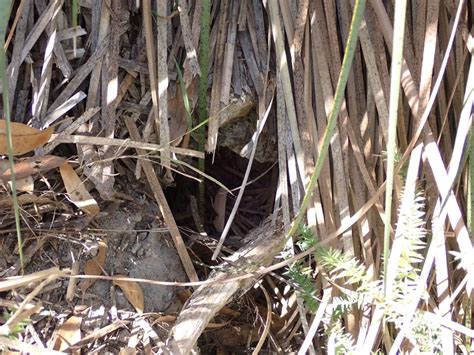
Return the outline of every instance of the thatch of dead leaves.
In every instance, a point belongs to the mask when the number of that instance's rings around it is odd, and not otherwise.
[[[353,12],[353,1],[199,0],[160,1],[14,0],[4,46],[8,65],[6,72],[12,120],[41,129],[60,122],[50,142],[38,154],[75,152],[65,158],[80,162],[82,178],[96,191],[101,203],[117,198],[114,188],[124,169],[147,181],[191,283],[200,278],[163,192],[162,184],[171,184],[176,170],[204,179],[195,160],[215,152],[224,124],[255,110],[259,119],[255,138],[268,119],[276,123],[279,179],[274,208],[285,234],[299,211],[304,196],[312,194],[303,222],[320,242],[357,259],[374,281],[383,277],[385,199],[383,193],[387,177],[391,73],[394,9],[391,1],[367,0],[349,79],[332,140],[314,191],[307,191],[333,104]],[[438,353],[469,352],[473,333],[471,328],[472,252],[472,202],[473,142],[471,130],[474,77],[473,73],[472,2],[460,0],[421,0],[408,3],[400,79],[395,85],[401,87],[396,128],[397,159],[406,163],[395,174],[393,211],[403,210],[402,192],[423,197],[422,227],[427,231],[416,266],[421,270],[413,311],[422,311],[441,330]],[[307,251],[299,256],[309,273],[317,309],[310,310],[297,279],[268,272],[253,295],[256,330],[248,338],[253,351],[319,353],[351,349],[355,351],[424,351],[410,333],[410,322],[391,322],[379,307],[359,309],[353,304],[336,325],[326,319],[343,295],[350,295],[355,289],[331,278],[320,261]],[[44,308],[41,291],[59,280],[69,280],[70,270],[51,269],[0,282],[0,289],[10,294],[0,305],[10,313],[1,328],[0,345],[29,352],[55,347],[35,325],[35,318]],[[47,195],[37,191],[22,200],[24,236],[36,230],[29,222],[38,213],[72,214],[71,204],[53,197],[62,191],[60,186],[52,186]],[[116,337],[121,327],[137,328],[160,320],[152,317],[133,316],[123,322],[115,318],[105,328],[79,335],[68,347],[59,346],[55,350],[93,349]],[[152,351],[167,342],[144,329],[130,336],[122,349]],[[19,274],[19,262],[14,258],[15,244],[4,239],[3,277]],[[11,237],[13,219],[6,191],[1,197],[2,233]],[[26,264],[41,250],[47,230],[41,229],[26,244]],[[199,331],[181,348],[183,334],[170,334],[168,346],[189,350],[200,335]],[[205,119],[198,111],[199,101],[207,109],[206,138],[189,132]],[[285,243],[270,245],[267,258],[247,273],[272,263]],[[293,237],[286,244],[286,258],[304,251]],[[201,26],[209,9],[210,39],[206,40]],[[229,230],[227,225],[213,254],[217,257]],[[391,241],[396,234],[397,213],[392,212]],[[250,143],[246,154],[251,165],[254,153]],[[213,310],[202,323],[203,330],[215,314]],[[65,318],[51,322],[58,331]],[[21,300],[10,292],[15,288],[25,297]],[[78,301],[71,289],[67,299]],[[196,166],[193,171],[183,167],[183,163]],[[125,155],[137,157],[118,163]],[[73,21],[74,4],[80,9]],[[18,327],[30,318],[29,326]],[[249,181],[246,173],[241,186]]]

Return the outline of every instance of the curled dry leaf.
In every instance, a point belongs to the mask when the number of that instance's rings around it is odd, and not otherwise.
[[[11,126],[13,149],[13,155],[21,155],[32,151],[48,142],[54,130],[54,126],[44,130],[36,129],[20,123],[11,122]],[[0,154],[4,155],[8,154],[6,128],[6,120],[0,120]]]
[[[27,158],[20,161],[14,164],[14,168],[15,178],[20,179],[25,178],[39,173],[43,173],[61,166],[65,161],[65,159],[57,156],[49,155],[39,156]],[[3,181],[7,181],[11,180],[11,172],[9,168],[9,164],[7,159],[5,159],[0,161],[0,169],[1,177]]]
[[[113,284],[121,288],[124,294],[128,301],[132,304],[139,314],[143,313],[144,309],[144,296],[143,291],[141,287],[137,282],[133,281],[113,280]],[[118,277],[123,277],[125,276],[119,275],[115,275]]]
[[[81,328],[82,318],[77,316],[71,316],[68,320],[61,325],[57,331],[56,338],[54,343],[53,350],[63,351],[70,347],[71,345],[76,343],[81,340]],[[81,350],[78,350],[72,353],[75,354],[79,354]]]
[[[89,193],[81,180],[72,167],[66,162],[60,166],[60,172],[67,192],[69,197],[73,203],[83,211],[88,214],[93,216],[97,214],[100,210],[97,203],[93,197]]]
[[[90,260],[87,261],[84,267],[84,273],[87,275],[101,275],[103,267],[105,263],[107,244],[103,241],[99,241],[98,252],[96,256]],[[79,287],[82,291],[85,291],[97,280],[93,279],[86,279],[80,282]]]
[[[16,187],[17,191],[24,192],[33,192],[34,188],[34,182],[33,177],[29,174],[22,175],[16,176],[17,180],[16,181]],[[0,175],[3,181],[8,181],[11,189],[10,173],[10,169],[9,171],[10,165],[8,159],[0,159]],[[8,173],[9,179],[4,179],[3,177]]]

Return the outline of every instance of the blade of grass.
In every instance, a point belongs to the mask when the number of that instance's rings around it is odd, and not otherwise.
[[[209,50],[210,20],[210,0],[203,0],[202,3],[201,26],[201,30],[199,62],[201,69],[201,75],[199,83],[199,95],[198,99],[199,111],[199,116],[200,122],[204,121],[207,117],[207,94],[208,84],[207,80],[209,69]],[[200,146],[199,150],[204,149],[204,129],[200,133],[202,137],[199,142]]]
[[[17,235],[18,248],[21,268],[22,275],[24,271],[22,242],[20,226],[20,219],[19,208],[16,185],[16,180],[14,172],[13,149],[11,126],[10,108],[9,99],[8,80],[6,76],[6,53],[4,47],[5,37],[11,10],[11,0],[0,0],[0,75],[3,89],[3,109],[6,122],[6,131],[7,139],[8,155],[10,170],[12,173],[11,179],[12,195],[15,219],[15,224]]]
[[[403,55],[403,47],[407,0],[398,0],[395,5],[393,44],[391,67],[390,102],[389,103],[389,120],[387,150],[387,167],[385,211],[384,241],[383,256],[384,290],[386,293],[386,283],[391,225],[392,195],[394,184],[395,159],[396,147],[396,134],[399,103],[401,74]]]
[[[198,98],[199,122],[202,123],[208,118],[207,113],[207,99],[208,83],[209,61],[209,51],[210,45],[209,41],[210,31],[210,27],[211,7],[210,0],[203,0],[201,6],[201,26],[200,35],[199,58],[199,63],[201,71],[201,75],[199,81]],[[197,131],[198,147],[198,151],[204,151],[205,147],[205,133],[204,126]],[[202,182],[199,186],[199,193],[198,204],[203,215],[204,211],[204,185]],[[199,159],[198,166],[199,170],[204,171],[205,167],[205,159]]]

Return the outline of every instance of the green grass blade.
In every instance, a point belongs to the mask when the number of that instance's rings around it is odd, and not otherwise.
[[[20,217],[19,208],[16,185],[16,180],[14,172],[13,147],[11,129],[11,122],[9,100],[8,79],[6,76],[6,53],[4,47],[5,40],[11,8],[11,0],[0,0],[0,74],[3,91],[2,95],[3,99],[3,106],[4,116],[6,123],[6,131],[8,152],[8,156],[11,174],[12,197],[14,210],[16,231],[17,233],[18,248],[20,261],[21,272],[24,273],[23,250],[20,225]]]
[[[210,28],[211,6],[210,0],[203,0],[201,6],[202,6],[200,39],[199,52],[199,63],[201,70],[201,74],[199,82],[198,97],[198,106],[199,122],[202,123],[207,117],[207,97],[208,83],[209,61],[209,44]],[[197,131],[197,136],[199,148],[199,151],[205,151],[205,132],[204,127]],[[198,203],[201,210],[204,214],[204,184],[200,184]],[[199,170],[204,171],[205,169],[205,159],[200,159],[198,164]]]
[[[383,254],[383,265],[385,292],[387,283],[386,281],[390,239],[392,202],[392,197],[394,182],[395,161],[396,149],[396,136],[399,100],[400,94],[400,84],[403,55],[404,30],[405,26],[407,0],[398,0],[395,4],[394,27],[393,46],[391,68],[390,99],[389,106],[389,126],[387,148],[387,169],[385,201],[384,241]]]
[[[208,83],[209,61],[209,46],[210,24],[210,0],[203,0],[202,4],[201,25],[200,40],[199,64],[201,69],[201,76],[199,82],[198,106],[199,110],[199,120],[201,122],[207,118],[207,95]],[[202,142],[199,143],[204,150],[204,129],[200,133],[202,136]]]

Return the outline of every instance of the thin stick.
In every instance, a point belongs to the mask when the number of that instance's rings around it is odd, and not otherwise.
[[[186,272],[191,281],[199,281],[198,277],[179,230],[162,189],[151,162],[143,159],[142,165],[157,203],[165,221],[169,229],[177,251]],[[138,140],[141,138],[135,122],[130,117],[126,117],[125,122],[130,135],[133,139]],[[140,156],[144,154],[143,150],[137,148],[137,152]]]
[[[85,144],[100,145],[119,146],[129,148],[134,148],[159,152],[165,148],[161,145],[149,143],[145,143],[137,141],[112,138],[100,137],[77,135],[53,134],[50,140],[51,143],[66,143]],[[204,159],[204,153],[188,149],[177,147],[170,147],[170,151],[177,154],[200,158]]]
[[[212,256],[212,260],[216,260],[216,259],[219,254],[234,219],[236,214],[245,190],[250,173],[256,150],[259,136],[262,130],[272,106],[273,100],[273,94],[271,100],[265,113],[262,118],[258,121],[257,130],[253,142],[253,146],[251,154],[240,190],[230,215],[227,221],[218,243],[214,252]]]
[[[266,339],[269,333],[271,323],[272,313],[272,302],[270,297],[267,291],[262,285],[260,282],[259,287],[263,293],[264,294],[267,305],[267,309],[266,320],[264,330],[260,337],[260,338],[252,354],[253,355],[257,355],[260,351],[263,346]]]

